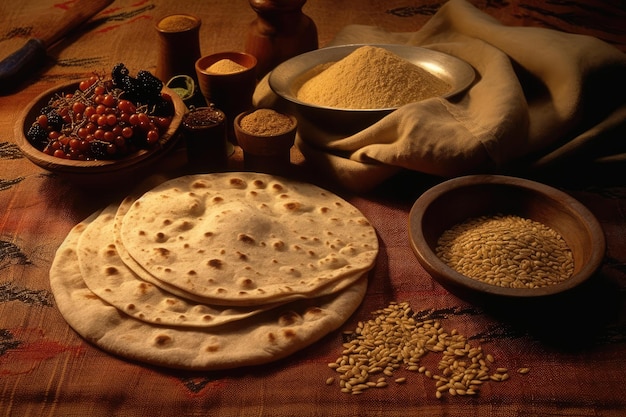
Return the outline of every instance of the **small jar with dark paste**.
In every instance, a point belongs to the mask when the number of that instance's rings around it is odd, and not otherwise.
[[[226,120],[224,112],[212,106],[205,107],[193,108],[184,116],[182,124],[182,130],[187,151],[187,157],[190,168],[196,172],[213,172],[226,170],[228,163]]]
[[[243,151],[244,157],[244,165],[247,170],[282,175],[289,175],[291,164],[290,156],[292,147],[294,143],[297,130],[297,119],[292,115],[283,114],[271,109],[256,109],[239,114],[235,119],[234,126],[237,140]]]

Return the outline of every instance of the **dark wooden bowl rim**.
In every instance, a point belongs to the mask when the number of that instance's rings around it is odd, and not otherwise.
[[[599,222],[586,207],[568,194],[547,185],[520,178],[496,175],[470,175],[445,181],[424,192],[412,206],[409,216],[409,234],[411,247],[418,260],[425,270],[446,288],[462,293],[512,297],[536,297],[558,294],[576,287],[592,276],[602,263],[605,253],[605,237]],[[534,289],[507,288],[489,284],[462,275],[444,263],[435,253],[436,241],[442,232],[462,220],[484,214],[493,214],[504,211],[542,222],[553,228],[562,235],[574,253],[576,270],[568,280],[550,286]],[[493,206],[486,207],[493,201]]]

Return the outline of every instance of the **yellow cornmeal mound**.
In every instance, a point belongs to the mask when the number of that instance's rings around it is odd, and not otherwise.
[[[209,72],[221,74],[227,74],[239,72],[243,71],[247,69],[246,67],[235,62],[229,59],[223,59],[216,62],[210,66],[206,70]]]
[[[395,107],[443,94],[451,88],[447,83],[419,67],[383,48],[363,45],[341,60],[331,65],[326,69],[303,84],[297,93],[297,98],[303,102],[330,107],[359,109]]]

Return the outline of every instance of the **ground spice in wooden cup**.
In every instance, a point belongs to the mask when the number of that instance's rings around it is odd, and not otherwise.
[[[227,131],[229,139],[234,143],[236,139],[234,133],[233,123],[234,119],[239,113],[253,109],[252,99],[256,85],[256,57],[242,52],[230,52],[226,51],[205,56],[198,59],[195,64],[198,85],[207,103],[212,103],[227,115]]]
[[[183,132],[186,145],[188,162],[191,168],[197,172],[213,172],[225,170],[227,167],[228,157],[227,146],[226,115],[220,110],[211,106],[192,109],[184,118],[182,124]]]
[[[286,175],[290,168],[290,150],[294,143],[297,129],[297,119],[293,116],[280,113],[270,109],[258,109],[241,113],[235,118],[234,125],[237,141],[244,153],[244,166],[247,170],[282,175]]]

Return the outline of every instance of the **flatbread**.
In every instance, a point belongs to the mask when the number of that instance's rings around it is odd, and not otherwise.
[[[358,209],[339,197],[316,186],[258,173],[239,172],[183,176],[166,182],[148,191],[135,201],[121,220],[119,232],[121,244],[136,263],[126,262],[132,268],[139,267],[160,281],[218,305],[257,305],[288,300],[294,296],[313,297],[324,287],[361,276],[373,267],[378,251],[378,241],[374,228]]]
[[[147,271],[130,255],[122,242],[120,234],[121,224],[124,217],[137,198],[131,195],[123,199],[119,205],[116,214],[114,222],[114,229],[116,249],[118,254],[125,265],[131,269],[139,278],[160,288],[166,292],[198,303],[205,304],[218,308],[225,301],[211,297],[206,297],[193,293],[188,292],[178,287],[158,279]],[[248,308],[252,308],[257,304],[256,308],[265,310],[270,307],[283,303],[305,298],[312,298],[321,297],[341,291],[351,285],[362,277],[364,274],[356,271],[354,274],[344,276],[341,280],[332,281],[325,285],[319,287],[316,291],[312,291],[307,293],[292,293],[281,295],[280,300],[272,303],[259,304],[253,301],[241,300],[237,303],[226,304],[224,307],[231,307],[234,309],[239,306],[243,306]]]
[[[77,257],[81,274],[87,287],[96,295],[125,313],[143,321],[171,326],[202,327],[218,326],[228,322],[236,321],[275,307],[278,304],[269,304],[253,308],[215,306],[194,302],[168,292],[138,277],[123,261],[118,252],[119,246],[115,245],[114,224],[115,216],[118,210],[118,204],[112,204],[101,211],[85,228],[76,245]]]
[[[199,370],[215,370],[267,363],[287,356],[313,343],[340,326],[356,309],[363,299],[367,285],[366,279],[360,279],[343,291],[323,298],[308,299],[286,304],[243,320],[213,328],[188,328],[161,326],[135,319],[102,300],[87,287],[80,270],[76,248],[82,233],[99,213],[95,213],[71,230],[57,251],[50,272],[50,284],[59,310],[70,326],[88,341],[113,354],[141,362],[173,368]]]

